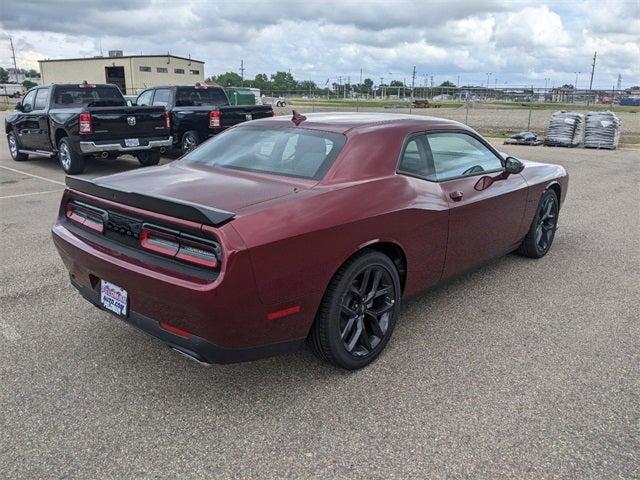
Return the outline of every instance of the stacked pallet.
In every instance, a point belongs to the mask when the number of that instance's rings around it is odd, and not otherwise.
[[[607,111],[603,112],[589,112],[586,116],[585,125],[584,148],[613,149],[617,148],[620,134],[620,122],[618,118],[613,112]]]
[[[544,144],[548,146],[557,146],[574,147],[579,145],[582,140],[583,132],[584,118],[582,114],[576,112],[562,111],[557,111],[552,114]]]

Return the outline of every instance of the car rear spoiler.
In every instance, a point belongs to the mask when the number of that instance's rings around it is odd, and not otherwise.
[[[65,182],[68,187],[79,192],[138,208],[174,217],[199,223],[216,226],[233,218],[236,214],[226,211],[207,207],[189,202],[158,195],[149,195],[121,190],[113,186],[71,176],[66,176]]]

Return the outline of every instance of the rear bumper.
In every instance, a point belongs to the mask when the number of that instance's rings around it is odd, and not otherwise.
[[[99,308],[152,336],[157,338],[184,355],[198,362],[206,364],[222,364],[244,362],[295,351],[301,347],[303,342],[299,340],[272,344],[258,347],[233,349],[221,347],[201,337],[194,335],[183,337],[167,331],[161,328],[159,322],[131,310],[126,318],[105,309],[100,305],[99,294],[96,290],[78,285],[72,279],[71,283],[84,298]]]
[[[154,148],[171,147],[173,143],[173,139],[170,135],[169,137],[155,138],[143,140],[143,144],[133,147],[127,147],[123,145],[123,142],[111,141],[93,142],[95,141],[80,141],[79,143],[81,152],[87,154],[113,151],[126,152],[131,152],[154,149]]]

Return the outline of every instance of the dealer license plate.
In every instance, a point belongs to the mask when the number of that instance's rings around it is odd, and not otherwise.
[[[128,147],[135,147],[140,145],[139,140],[138,138],[134,138],[130,139],[125,139],[125,146]]]
[[[101,290],[100,301],[103,307],[119,315],[123,316],[127,316],[127,310],[128,296],[126,290],[107,281],[101,280]]]

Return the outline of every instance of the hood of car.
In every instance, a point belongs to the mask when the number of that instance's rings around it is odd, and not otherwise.
[[[242,208],[288,195],[302,189],[300,185],[277,179],[264,178],[265,176],[254,175],[223,168],[200,168],[175,162],[164,166],[141,169],[98,178],[94,180],[98,184],[124,191],[133,192],[151,196],[161,196],[180,201],[188,202],[212,208],[235,212]]]

